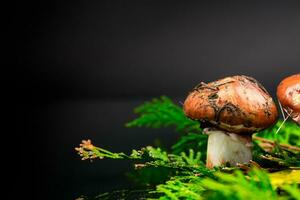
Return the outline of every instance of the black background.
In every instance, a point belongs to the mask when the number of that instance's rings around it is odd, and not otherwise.
[[[176,101],[183,101],[188,91],[200,81],[206,82],[231,75],[242,74],[252,76],[259,80],[274,97],[277,85],[283,77],[300,72],[300,3],[296,1],[211,1],[207,2],[141,1],[51,1],[42,3],[24,2],[15,6],[16,13],[12,22],[13,32],[10,39],[16,43],[15,60],[17,65],[15,77],[18,97],[17,110],[18,134],[30,139],[34,147],[31,158],[25,162],[30,163],[32,174],[28,172],[33,180],[33,188],[32,199],[73,199],[82,194],[95,194],[110,190],[131,187],[123,174],[132,168],[129,162],[104,160],[92,163],[80,161],[74,150],[82,139],[91,138],[95,144],[111,150],[129,152],[133,148],[138,148],[152,143],[157,138],[162,138],[163,145],[168,146],[176,140],[177,136],[172,130],[126,129],[123,124],[133,118],[132,109],[145,100],[162,95],[168,95]]]

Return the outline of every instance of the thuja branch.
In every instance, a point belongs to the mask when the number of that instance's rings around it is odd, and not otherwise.
[[[91,140],[82,140],[82,142],[79,147],[76,147],[75,149],[82,158],[82,160],[85,160],[89,159],[91,160],[96,158],[101,159],[105,158],[118,159],[124,159],[126,158],[131,159],[135,158],[135,156],[134,154],[130,156],[127,155],[123,153],[114,153],[98,147],[94,146],[91,142]]]
[[[146,167],[162,167],[174,169],[177,171],[180,171],[186,174],[204,174],[210,176],[213,170],[206,169],[203,162],[201,160],[201,152],[195,152],[191,148],[188,153],[183,152],[179,155],[169,154],[159,148],[154,148],[150,146],[145,147],[140,150],[132,150],[132,152],[129,156],[123,153],[114,153],[104,149],[94,146],[91,142],[91,140],[83,140],[79,147],[75,148],[75,149],[82,158],[84,160],[91,159],[89,160],[106,158],[113,159],[126,159],[139,161],[142,163],[135,164],[135,168],[139,169]]]
[[[182,108],[175,104],[172,100],[165,96],[159,98],[155,98],[150,101],[143,104],[134,109],[134,112],[139,115],[137,118],[127,123],[126,126],[130,128],[135,127],[161,128],[164,127],[175,127],[176,131],[183,132],[181,133],[186,133],[191,131],[197,133],[202,133],[199,122],[194,121],[187,118],[183,112]]]

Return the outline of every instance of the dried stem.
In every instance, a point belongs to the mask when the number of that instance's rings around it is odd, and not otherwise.
[[[300,147],[290,145],[284,144],[279,144],[277,143],[282,149],[287,150],[295,151],[300,152]],[[253,139],[258,140],[264,143],[266,143],[273,146],[274,148],[276,144],[276,142],[275,141],[269,140],[261,137],[255,136],[253,136]]]

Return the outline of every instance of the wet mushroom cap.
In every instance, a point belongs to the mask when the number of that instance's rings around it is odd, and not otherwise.
[[[299,125],[300,123],[300,74],[296,74],[288,77],[281,81],[277,88],[277,95],[278,99],[285,110],[286,112],[290,113],[292,112],[291,116]]]
[[[300,74],[296,74],[288,77],[281,81],[277,88],[277,96],[279,100],[284,107],[287,107],[292,109],[297,112],[300,112]]]
[[[240,134],[250,134],[271,126],[276,122],[278,115],[277,109],[275,104],[271,97],[262,85],[253,78],[241,75],[237,76],[227,77],[207,84],[201,83],[195,87],[193,91],[188,96],[185,101],[183,106],[186,116],[192,119],[207,122],[214,127],[230,132]]]

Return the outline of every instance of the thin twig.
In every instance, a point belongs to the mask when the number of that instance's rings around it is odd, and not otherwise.
[[[300,147],[290,145],[284,144],[278,144],[282,149],[296,151],[300,152]],[[253,136],[253,139],[258,140],[264,143],[268,143],[274,145],[275,147],[275,142],[271,140],[266,139],[261,137],[255,136]]]
[[[292,113],[291,111],[289,114],[288,112],[288,114],[284,120],[276,131],[275,134],[277,134],[287,120],[290,116]]]
[[[196,84],[196,87],[193,89],[199,91],[200,88],[205,88],[210,89],[216,91],[219,89],[213,86],[210,86],[204,82],[200,82],[197,86]]]
[[[286,119],[285,113],[281,104],[279,100],[278,99],[279,108],[280,106],[281,113],[283,117],[283,119]]]

